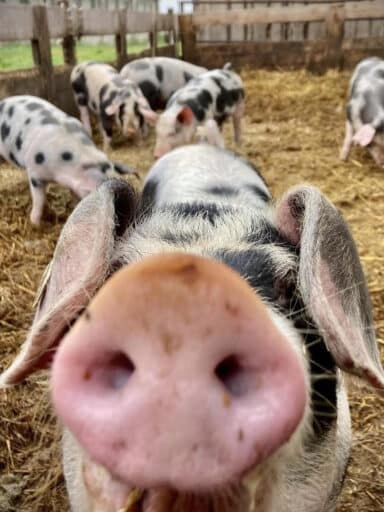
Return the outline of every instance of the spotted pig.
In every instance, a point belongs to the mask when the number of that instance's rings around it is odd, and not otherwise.
[[[168,101],[172,95],[174,93],[192,79],[207,71],[207,69],[179,59],[164,57],[148,57],[134,60],[127,64],[121,69],[120,74],[124,79],[126,78],[131,80],[138,85],[151,106],[152,110],[164,109]]]
[[[363,147],[367,147],[375,161],[380,167],[384,167],[384,60],[376,57],[372,57],[363,60],[358,64],[351,78],[349,89],[349,100],[347,106],[347,116],[345,138],[339,157],[343,160],[347,159],[353,143],[358,144]]]
[[[343,372],[355,375],[383,391],[384,376],[375,339],[370,301],[356,247],[343,217],[316,187],[296,186],[274,204],[265,182],[247,161],[210,145],[192,145],[176,149],[158,160],[147,176],[141,199],[125,181],[108,181],[80,203],[64,227],[40,291],[36,315],[27,340],[18,357],[0,378],[0,386],[15,384],[43,365],[47,355],[57,350],[51,373],[52,400],[65,430],[63,444],[65,477],[73,512],[265,512],[334,512],[349,458],[351,438],[349,412]]]
[[[49,102],[34,96],[23,95],[10,97],[0,101],[0,155],[10,162],[26,170],[28,175],[32,199],[32,210],[29,218],[33,224],[40,224],[46,199],[46,187],[49,182],[55,182],[67,187],[79,197],[83,197],[93,190],[115,171],[119,173],[131,172],[131,169],[124,165],[111,162],[106,155],[95,146],[79,121],[75,118],[69,116]]]
[[[160,115],[156,127],[156,138],[155,157],[159,157],[177,146],[190,143],[199,125],[205,125],[206,121],[215,122],[220,127],[229,115],[233,120],[235,142],[239,145],[241,137],[241,120],[244,109],[244,91],[241,77],[231,70],[229,63],[222,69],[217,69],[206,72],[191,80],[182,88],[173,95],[168,102],[166,110]],[[219,130],[214,130],[211,125],[206,131],[208,142],[222,148],[223,140]]]
[[[115,68],[106,64],[88,61],[81,63],[74,67],[71,73],[71,83],[77,105],[79,109],[81,119],[87,131],[91,136],[91,127],[89,115],[89,111],[93,112],[99,120],[105,151],[109,148],[115,123],[124,136],[135,135],[138,139],[147,134],[147,123],[154,124],[157,119],[156,113],[152,111],[147,101],[136,84],[129,80],[121,77]]]

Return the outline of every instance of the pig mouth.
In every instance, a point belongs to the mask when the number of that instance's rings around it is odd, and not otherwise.
[[[141,489],[121,482],[112,477],[109,472],[102,467],[91,462],[87,461],[83,466],[84,481],[90,504],[90,511],[95,512],[248,512],[250,504],[248,491],[245,486],[239,482],[227,485],[225,488],[202,494],[181,492],[173,489],[164,488],[150,489]]]

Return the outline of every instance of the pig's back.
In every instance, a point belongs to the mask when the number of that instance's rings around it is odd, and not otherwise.
[[[205,203],[216,203],[221,205],[263,208],[267,206],[271,198],[270,192],[258,172],[240,157],[228,151],[222,150],[210,145],[201,144],[192,146],[178,148],[161,158],[153,167],[145,179],[144,194],[150,193],[152,202],[157,206],[161,207],[169,204],[194,202]]]

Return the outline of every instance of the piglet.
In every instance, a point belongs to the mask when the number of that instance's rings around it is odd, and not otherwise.
[[[148,57],[134,60],[127,64],[121,69],[120,74],[124,79],[129,79],[138,85],[151,106],[152,110],[164,109],[172,94],[182,87],[192,79],[207,71],[207,69],[178,59],[166,57]]]
[[[87,61],[79,64],[73,68],[71,75],[71,83],[77,105],[79,109],[81,119],[88,133],[92,134],[89,114],[89,110],[98,117],[105,151],[109,148],[114,127],[115,123],[124,136],[135,135],[138,139],[147,134],[147,122],[154,125],[158,116],[153,112],[138,86],[130,80],[122,78],[112,66],[101,63]]]
[[[219,147],[224,145],[220,130],[213,129],[212,123],[216,123],[220,127],[229,115],[233,120],[235,142],[239,145],[241,138],[241,120],[244,110],[244,92],[242,80],[235,72],[230,69],[230,64],[226,64],[223,69],[217,69],[206,72],[191,80],[182,88],[173,95],[168,102],[166,110],[160,115],[156,127],[156,145],[154,154],[156,158],[161,156],[175,147],[190,143],[199,125],[205,125],[209,120],[210,126],[206,131],[208,142]]]
[[[359,63],[354,72],[351,79],[349,89],[349,99],[347,107],[347,115],[345,139],[340,153],[340,157],[343,161],[347,159],[352,145],[354,143],[368,148],[375,161],[379,166],[384,167],[384,60],[376,57],[372,57],[363,60]]]
[[[133,172],[128,166],[111,162],[106,155],[95,146],[79,121],[75,118],[69,116],[50,103],[37,97],[26,95],[20,95],[6,98],[0,102],[0,155],[10,162],[27,170],[32,198],[32,208],[30,219],[32,223],[38,225],[41,220],[46,199],[46,185],[50,182],[56,182],[71,189],[79,197],[83,197],[93,190],[115,171],[121,174]]]

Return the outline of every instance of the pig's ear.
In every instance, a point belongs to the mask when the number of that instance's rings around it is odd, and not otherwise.
[[[0,387],[18,382],[34,371],[48,366],[52,359],[56,347],[75,320],[86,307],[91,297],[96,293],[111,272],[111,264],[116,238],[121,236],[134,218],[136,201],[134,190],[126,183],[120,180],[108,180],[94,192],[81,201],[69,218],[62,231],[55,250],[53,258],[46,271],[41,284],[36,303],[37,309],[29,334],[19,353],[11,365],[0,377]]]
[[[354,135],[352,140],[357,144],[358,144],[364,147],[370,144],[372,141],[375,135],[376,130],[375,129],[371,124],[364,124]]]
[[[194,115],[190,107],[188,106],[184,106],[180,111],[178,115],[177,116],[177,121],[185,125],[191,125],[194,119]]]
[[[299,274],[299,286],[305,305],[318,327],[330,352],[340,368],[365,379],[376,388],[384,389],[384,374],[381,364],[376,342],[372,316],[372,308],[363,272],[356,247],[346,223],[334,206],[316,188],[303,186],[291,190],[283,198],[276,210],[276,224],[280,232],[292,243],[298,247],[300,253]]]

